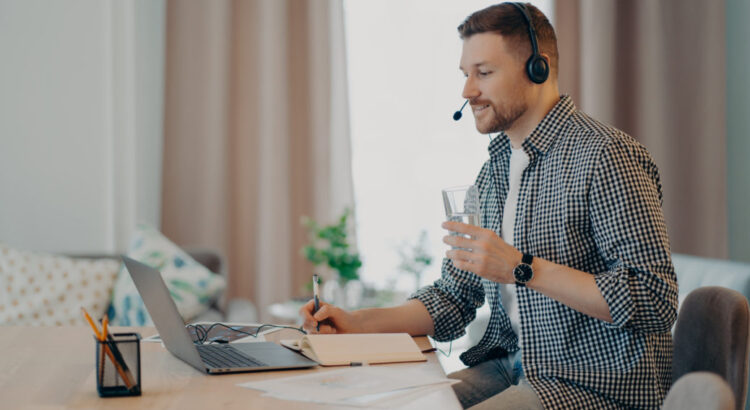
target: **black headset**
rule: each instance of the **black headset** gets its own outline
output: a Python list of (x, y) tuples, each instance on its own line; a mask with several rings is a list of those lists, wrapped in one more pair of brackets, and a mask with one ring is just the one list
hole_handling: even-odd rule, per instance
[(537, 39), (530, 15), (525, 4), (517, 2), (507, 3), (513, 5), (520, 11), (528, 26), (528, 31), (531, 43), (532, 53), (526, 64), (526, 71), (528, 76), (531, 81), (537, 84), (544, 83), (548, 77), (549, 73), (549, 65), (546, 59), (539, 54)]

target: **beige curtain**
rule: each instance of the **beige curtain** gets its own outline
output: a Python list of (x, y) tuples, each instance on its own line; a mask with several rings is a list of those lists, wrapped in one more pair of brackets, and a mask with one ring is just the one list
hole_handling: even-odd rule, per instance
[(189, 1), (167, 1), (167, 41), (162, 231), (182, 246), (208, 247), (222, 251), (228, 260), (229, 295), (251, 298), (262, 312), (269, 304), (300, 295), (313, 270), (298, 252), (307, 238), (299, 219), (305, 214), (327, 223), (353, 202), (343, 28), (341, 0), (298, 1), (284, 0)]
[(724, 258), (728, 256), (726, 161), (725, 11), (723, 1), (684, 0), (558, 0), (555, 21), (560, 51), (560, 92), (570, 93), (582, 110), (631, 134), (649, 149), (661, 171), (665, 198), (664, 206), (673, 252)]

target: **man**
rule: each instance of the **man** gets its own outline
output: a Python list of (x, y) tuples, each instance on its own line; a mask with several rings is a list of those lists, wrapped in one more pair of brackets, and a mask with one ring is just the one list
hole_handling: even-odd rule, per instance
[(475, 183), (480, 193), (481, 227), (446, 221), (442, 227), (468, 236), (446, 236), (443, 242), (457, 248), (447, 251), (439, 281), (416, 292), (409, 301), (398, 307), (347, 312), (326, 303), (312, 316), (312, 302), (301, 309), (305, 328), (312, 332), (321, 321), (320, 332), (403, 332), (432, 335), (436, 340), (447, 341), (461, 336), (486, 298), (492, 311), (483, 340), (460, 356), (469, 368), (449, 376), (463, 380), (453, 386), (463, 406), (482, 408), (659, 408), (670, 385), (672, 341), (670, 329), (676, 317), (677, 287), (661, 205), (662, 197), (658, 171), (648, 152), (635, 139), (578, 111), (568, 96), (560, 96), (557, 83), (557, 49), (554, 31), (542, 13), (531, 5), (504, 3), (473, 13), (458, 27), (463, 43), (460, 67), (466, 78), (463, 95), (469, 102), (480, 133), (500, 133), (489, 144), (490, 159), (483, 166)]

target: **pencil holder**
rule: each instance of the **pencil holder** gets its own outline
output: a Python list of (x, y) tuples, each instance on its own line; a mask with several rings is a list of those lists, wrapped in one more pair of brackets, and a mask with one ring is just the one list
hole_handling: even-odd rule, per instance
[(100, 397), (134, 396), (141, 395), (140, 358), (140, 335), (136, 333), (117, 333), (110, 335), (107, 341), (101, 341), (95, 338), (96, 342), (96, 356), (97, 390)]

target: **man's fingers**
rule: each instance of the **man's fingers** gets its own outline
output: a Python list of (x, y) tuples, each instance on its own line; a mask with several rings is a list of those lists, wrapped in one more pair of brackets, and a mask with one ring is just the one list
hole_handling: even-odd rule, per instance
[(454, 260), (461, 260), (468, 261), (472, 260), (472, 257), (476, 258), (477, 256), (473, 252), (462, 250), (456, 249), (446, 251), (446, 255), (449, 259)]
[(317, 333), (324, 334), (333, 334), (337, 333), (337, 332), (336, 328), (330, 325), (326, 324), (321, 324), (320, 327), (320, 331)]
[(305, 321), (306, 320), (312, 319), (312, 311), (314, 308), (314, 302), (315, 301), (311, 300), (305, 304), (299, 309), (299, 313)]
[(473, 249), (476, 245), (476, 241), (472, 239), (467, 238), (460, 236), (451, 235), (442, 237), (444, 243), (452, 246), (457, 247), (468, 249)]
[(318, 321), (322, 321), (329, 317), (332, 313), (332, 309), (330, 305), (326, 304), (321, 306), (319, 310), (312, 316), (314, 320)]
[(319, 322), (314, 320), (308, 320), (303, 323), (303, 329), (308, 333), (312, 334), (321, 333), (321, 334), (328, 333), (337, 333), (336, 329), (329, 320), (324, 320)]
[(312, 320), (305, 320), (303, 324), (303, 329), (309, 333), (315, 333), (316, 331), (317, 322), (316, 322)]
[(330, 312), (330, 308), (329, 305), (322, 302), (319, 303), (320, 308), (317, 312), (313, 312), (315, 308), (314, 304), (314, 300), (310, 300), (299, 309), (299, 312), (303, 320), (303, 329), (310, 333), (318, 333), (318, 324), (327, 318)]
[(477, 226), (467, 224), (459, 222), (447, 221), (442, 223), (442, 227), (450, 231), (469, 235), (474, 236), (480, 235), (484, 229)]
[(480, 241), (473, 238), (468, 238), (461, 236), (450, 235), (443, 237), (443, 242), (455, 248), (461, 248), (466, 250), (470, 252), (486, 252), (488, 248), (487, 242)]

